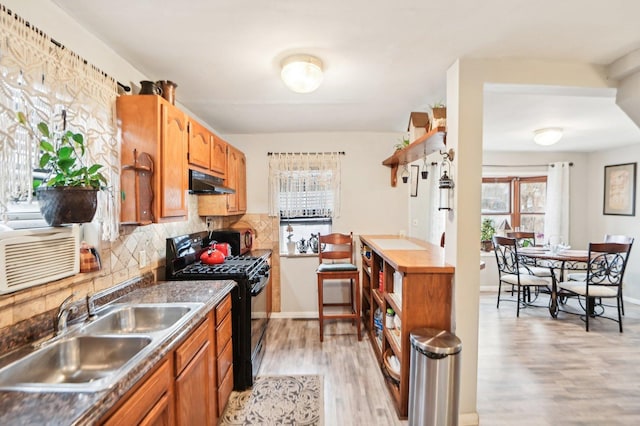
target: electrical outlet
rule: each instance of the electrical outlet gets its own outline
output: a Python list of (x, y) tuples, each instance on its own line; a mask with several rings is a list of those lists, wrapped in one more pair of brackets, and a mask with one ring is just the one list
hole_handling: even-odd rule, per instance
[(208, 229), (212, 226), (213, 222), (213, 218), (211, 217), (206, 217), (206, 221), (207, 229)]
[(145, 250), (140, 250), (138, 254), (139, 267), (142, 268), (147, 266), (148, 262), (147, 256)]
[(413, 219), (412, 224), (414, 226), (418, 226), (418, 219)]

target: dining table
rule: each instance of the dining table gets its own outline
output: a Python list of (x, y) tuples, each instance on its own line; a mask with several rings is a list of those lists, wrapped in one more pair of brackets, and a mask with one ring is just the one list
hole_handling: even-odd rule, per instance
[(552, 317), (556, 319), (559, 310), (558, 299), (558, 289), (557, 282), (565, 279), (565, 271), (569, 270), (586, 271), (589, 258), (589, 252), (585, 250), (560, 249), (552, 251), (549, 247), (530, 246), (517, 249), (518, 256), (525, 258), (525, 264), (527, 264), (526, 259), (530, 260), (529, 264), (534, 261), (537, 267), (547, 267), (551, 270), (552, 286), (549, 307), (549, 311)]

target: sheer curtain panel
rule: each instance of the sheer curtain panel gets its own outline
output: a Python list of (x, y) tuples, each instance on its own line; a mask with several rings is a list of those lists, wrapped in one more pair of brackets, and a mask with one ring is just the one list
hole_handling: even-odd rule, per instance
[(570, 166), (569, 162), (557, 162), (549, 165), (548, 169), (547, 184), (547, 193), (544, 236), (546, 242), (551, 237), (559, 238), (564, 243), (569, 243), (569, 225), (570, 191)]

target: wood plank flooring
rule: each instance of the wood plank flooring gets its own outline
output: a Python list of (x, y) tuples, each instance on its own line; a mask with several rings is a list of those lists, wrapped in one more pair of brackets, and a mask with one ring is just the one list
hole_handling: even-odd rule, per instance
[[(623, 334), (618, 333), (617, 323), (601, 319), (594, 320), (587, 334), (579, 317), (560, 312), (558, 320), (551, 319), (546, 308), (529, 308), (521, 310), (520, 319), (515, 317), (515, 303), (501, 302), (500, 310), (495, 307), (496, 297), (494, 293), (481, 293), (480, 304), (478, 387), (478, 410), (481, 425), (640, 425), (640, 368), (635, 367), (640, 358), (640, 307), (627, 302)], [(358, 343), (354, 328), (349, 321), (330, 321), (325, 327), (325, 342), (321, 344), (318, 337), (318, 324), (316, 320), (277, 319), (270, 321), (266, 353), (259, 374), (322, 374), (324, 378), (325, 425), (407, 425), (407, 421), (399, 420), (386, 388), (367, 335)]]

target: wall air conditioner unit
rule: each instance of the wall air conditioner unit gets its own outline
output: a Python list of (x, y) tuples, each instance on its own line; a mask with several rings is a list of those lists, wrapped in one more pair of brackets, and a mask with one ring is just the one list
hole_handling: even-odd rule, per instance
[(16, 230), (0, 232), (0, 294), (4, 294), (53, 281), (79, 273), (79, 249), (80, 229), (78, 225), (67, 227), (62, 227)]

